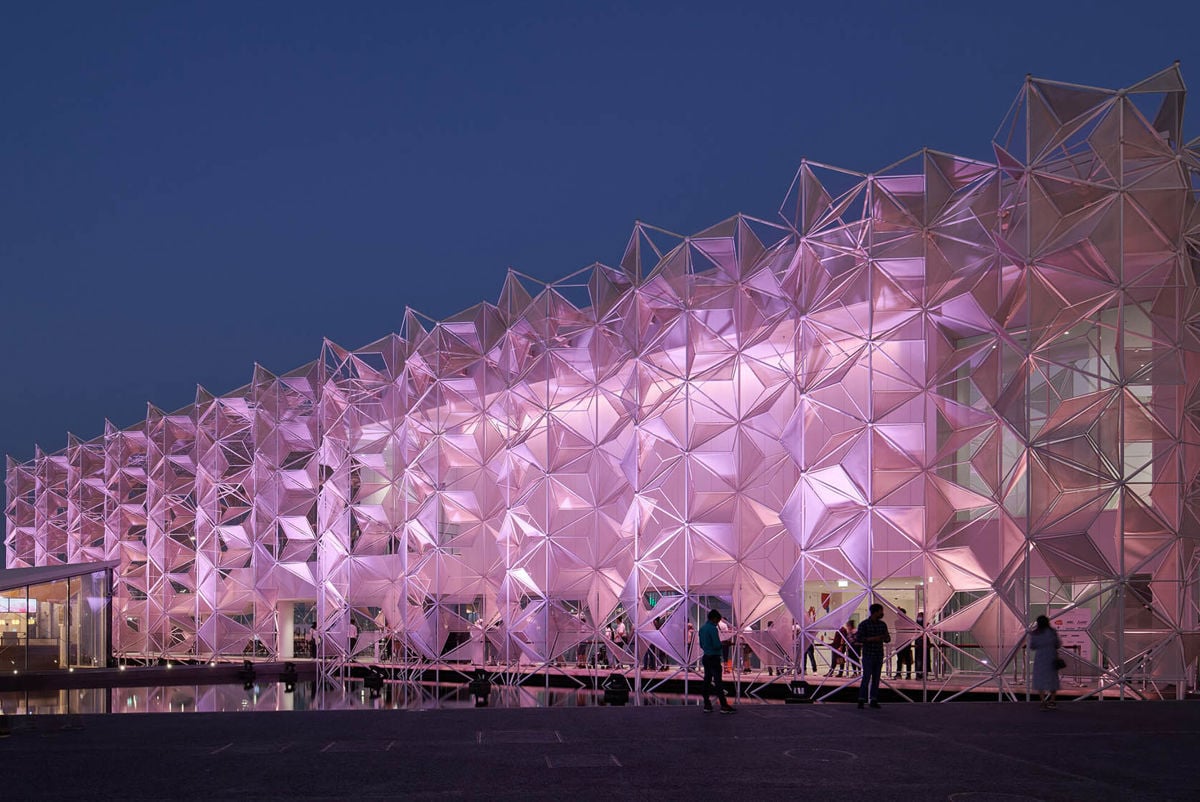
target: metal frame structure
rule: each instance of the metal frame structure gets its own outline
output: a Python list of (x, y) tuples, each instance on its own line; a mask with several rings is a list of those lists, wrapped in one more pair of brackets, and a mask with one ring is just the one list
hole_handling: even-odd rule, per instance
[(256, 367), (251, 384), (168, 414), (151, 406), (145, 422), (7, 466), (7, 548), (10, 567), (117, 559), (114, 636), (118, 655), (235, 660), (253, 651), (288, 657), (293, 604), (312, 603), (320, 658), (335, 669), (360, 661), (389, 663), (408, 673), (485, 664), (508, 676), (620, 666), (650, 688), (695, 659), (691, 633), (711, 605), (735, 622), (739, 657), (769, 669), (770, 681), (804, 672), (800, 653), (875, 600), (885, 603), (899, 646), (924, 638), (942, 669), (926, 666), (922, 699), (984, 688), (1010, 698), (1024, 690), (1023, 638), (1032, 616), (1046, 611), (1063, 623), (1074, 675), (1095, 693), (1179, 695), (1192, 682), (1200, 636), (1197, 602), (1200, 384), (1200, 152), (1181, 141), (1185, 89), (1177, 64), (1120, 92), (1028, 78), (994, 142), (995, 164), (926, 150), (869, 176), (803, 162), (775, 224), (740, 215), (686, 238), (638, 223), (619, 266), (595, 265), (550, 285), (510, 272), (497, 303), (483, 303), (440, 322), (406, 311), (401, 332), (352, 351), (327, 341), (317, 361), (280, 376)]

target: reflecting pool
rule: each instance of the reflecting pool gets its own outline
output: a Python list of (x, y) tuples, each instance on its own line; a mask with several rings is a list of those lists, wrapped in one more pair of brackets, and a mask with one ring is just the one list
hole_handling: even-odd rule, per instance
[[(245, 685), (173, 685), (0, 692), (0, 711), (8, 715), (43, 714), (172, 713), (377, 709), (412, 710), (475, 707), (477, 702), (465, 684), (400, 683), (388, 682), (379, 690), (367, 689), (361, 680), (334, 683), (305, 681), (292, 684), (264, 682)], [(602, 690), (541, 688), (493, 685), (488, 696), (489, 707), (595, 706), (604, 703)], [(643, 693), (631, 695), (630, 704), (655, 705), (684, 704), (685, 696)]]

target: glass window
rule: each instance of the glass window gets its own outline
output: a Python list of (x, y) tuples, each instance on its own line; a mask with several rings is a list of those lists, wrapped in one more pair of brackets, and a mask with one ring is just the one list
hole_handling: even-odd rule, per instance
[(0, 592), (0, 667), (7, 673), (25, 670), (27, 666), (26, 657), (26, 647), (28, 627), (29, 605), (26, 586)]
[(68, 582), (64, 580), (33, 585), (28, 588), (29, 608), (26, 620), (27, 626), (27, 666), (29, 670), (46, 671), (65, 667), (67, 663), (67, 632), (68, 616), (67, 612)]
[(104, 571), (72, 578), (69, 611), (70, 626), (68, 656), (68, 665), (84, 667), (104, 667), (108, 657), (108, 606), (107, 577)]

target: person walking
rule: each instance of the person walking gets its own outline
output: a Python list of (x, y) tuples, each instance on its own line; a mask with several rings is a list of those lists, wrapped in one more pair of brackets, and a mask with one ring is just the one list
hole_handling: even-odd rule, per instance
[(854, 623), (852, 619), (848, 624), (836, 630), (831, 643), (831, 660), (829, 670), (825, 676), (833, 676), (836, 668), (836, 676), (841, 677), (847, 669), (847, 656), (849, 651), (848, 630), (852, 632)]
[(862, 670), (862, 678), (858, 698), (858, 708), (862, 709), (867, 702), (871, 708), (879, 709), (878, 690), (884, 659), (884, 644), (892, 640), (886, 624), (883, 620), (884, 609), (882, 604), (876, 603), (869, 606), (869, 616), (859, 624), (855, 639), (858, 646)]
[(707, 616), (707, 622), (699, 628), (699, 642), (702, 652), (702, 663), (704, 671), (702, 689), (704, 713), (713, 712), (710, 696), (716, 695), (719, 702), (721, 713), (728, 714), (736, 711), (728, 703), (723, 685), (722, 671), (723, 655), (723, 645), (718, 626), (723, 617), (718, 610), (712, 609)]
[(819, 671), (815, 654), (815, 643), (811, 632), (803, 636), (806, 644), (803, 653), (803, 658), (801, 662), (803, 669), (806, 665), (811, 664), (814, 675)]
[(1059, 635), (1045, 615), (1039, 615), (1036, 620), (1035, 629), (1028, 635), (1028, 648), (1034, 652), (1034, 660), (1032, 674), (1032, 688), (1040, 693), (1042, 711), (1056, 709), (1056, 694), (1060, 686), (1058, 658), (1058, 650), (1061, 646)]
[(811, 661), (812, 670), (815, 675), (818, 671), (817, 663), (815, 655), (814, 626), (816, 622), (817, 618), (815, 607), (811, 606), (807, 609), (806, 618), (806, 631), (802, 632), (803, 642), (804, 646), (801, 661), (801, 674), (806, 666), (808, 661)]

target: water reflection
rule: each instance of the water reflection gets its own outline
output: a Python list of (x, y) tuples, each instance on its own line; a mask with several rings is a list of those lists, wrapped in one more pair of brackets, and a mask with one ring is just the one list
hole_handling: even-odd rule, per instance
[[(368, 690), (360, 680), (341, 683), (299, 682), (290, 692), (282, 682), (241, 685), (187, 685), (4, 692), (0, 693), (0, 711), (8, 715), (45, 714), (161, 713), (339, 710), (362, 709), (401, 710), (444, 709), (474, 707), (475, 701), (464, 684), (387, 683), (378, 691)], [(492, 685), (488, 706), (509, 708), (562, 706), (584, 707), (601, 705), (604, 693), (598, 690), (539, 688)], [(631, 698), (630, 704), (654, 705), (684, 704), (683, 696), (642, 693)]]

